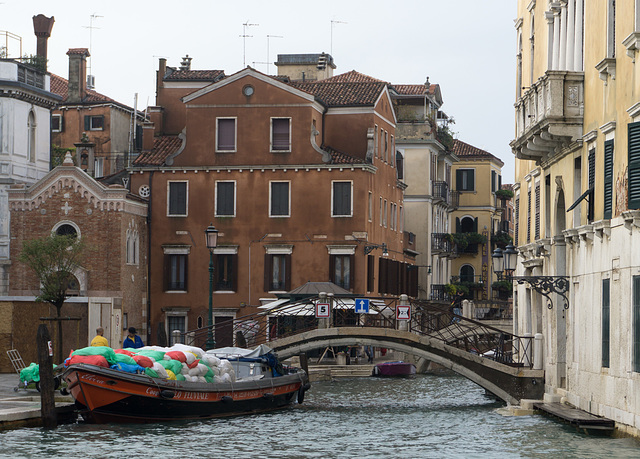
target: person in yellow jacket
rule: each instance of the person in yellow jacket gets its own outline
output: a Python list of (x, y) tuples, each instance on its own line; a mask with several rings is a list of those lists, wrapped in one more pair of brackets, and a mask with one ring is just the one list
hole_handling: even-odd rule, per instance
[(104, 332), (103, 328), (99, 326), (96, 330), (97, 335), (93, 338), (90, 344), (92, 346), (108, 346), (108, 340), (103, 336)]

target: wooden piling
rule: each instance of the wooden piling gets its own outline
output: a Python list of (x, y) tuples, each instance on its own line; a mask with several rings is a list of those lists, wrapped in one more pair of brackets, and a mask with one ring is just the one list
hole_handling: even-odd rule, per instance
[(57, 427), (57, 420), (55, 406), (53, 368), (52, 347), (50, 335), (46, 324), (40, 324), (37, 333), (37, 345), (40, 381), (41, 409), (41, 413), (43, 427), (48, 428), (53, 428)]

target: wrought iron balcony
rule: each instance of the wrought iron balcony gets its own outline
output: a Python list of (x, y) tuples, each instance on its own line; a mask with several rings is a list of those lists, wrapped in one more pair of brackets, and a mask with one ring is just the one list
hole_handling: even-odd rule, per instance
[(584, 72), (548, 71), (535, 84), (530, 87), (516, 103), (516, 139), (511, 142), (511, 146), (518, 159), (533, 160), (540, 163), (572, 142), (582, 137), (583, 133), (584, 98)]
[(448, 235), (445, 233), (432, 233), (431, 242), (431, 250), (433, 254), (446, 253), (451, 252), (452, 244), (446, 237)]

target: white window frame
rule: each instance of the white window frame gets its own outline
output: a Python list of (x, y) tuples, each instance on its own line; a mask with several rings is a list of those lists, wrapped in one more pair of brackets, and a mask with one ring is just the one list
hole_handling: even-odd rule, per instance
[[(89, 115), (89, 125), (90, 131), (104, 131), (104, 122), (105, 118), (104, 115)], [(94, 127), (93, 122), (96, 119), (101, 119), (102, 121), (102, 126), (98, 127)]]
[(382, 228), (383, 224), (383, 217), (384, 213), (383, 206), (383, 199), (381, 196), (379, 199), (379, 224)]
[(94, 163), (94, 176), (95, 178), (99, 178), (104, 176), (104, 158), (99, 157), (101, 158), (95, 158)]
[[(292, 151), (292, 117), (270, 117), (270, 153), (286, 153)], [(288, 141), (289, 147), (287, 150), (279, 149), (273, 150), (273, 119), (285, 119), (289, 120), (289, 137)]]
[[(53, 114), (51, 115), (52, 123), (52, 132), (61, 132), (64, 130), (62, 129), (63, 123), (63, 116), (60, 114)], [(56, 130), (53, 126), (53, 121), (54, 119), (58, 120), (58, 127)]]
[(373, 213), (373, 200), (372, 193), (370, 190), (368, 193), (368, 221), (370, 222), (372, 221)]
[[(344, 217), (346, 218), (353, 217), (353, 209), (354, 205), (353, 198), (353, 180), (332, 180), (331, 185), (331, 218), (339, 218)], [(350, 183), (350, 208), (348, 214), (334, 214), (334, 183)]]
[[(291, 180), (273, 180), (269, 182), (269, 218), (290, 218), (292, 209), (291, 208)], [(272, 183), (288, 183), (288, 215), (272, 215)]]
[[(214, 204), (215, 208), (214, 215), (217, 217), (236, 217), (237, 201), (237, 186), (235, 180), (217, 180), (215, 183), (214, 200)], [(218, 183), (233, 183), (233, 214), (218, 214)]]
[[(216, 153), (233, 153), (237, 152), (237, 129), (238, 125), (237, 121), (237, 117), (216, 117), (216, 127), (215, 150)], [(230, 119), (234, 120), (234, 148), (229, 150), (225, 149), (219, 149), (219, 120), (228, 120)]]
[(385, 198), (384, 202), (384, 206), (383, 209), (384, 213), (383, 220), (383, 225), (386, 229), (387, 228), (388, 220), (388, 202)]
[(189, 331), (188, 320), (188, 316), (189, 308), (166, 308), (164, 312), (165, 318), (165, 330), (168, 341), (170, 345), (173, 345), (172, 338), (172, 332), (169, 328), (169, 317), (184, 317), (185, 322), (184, 324), (185, 328), (184, 332)]
[[(189, 212), (189, 180), (168, 180), (167, 183), (166, 198), (167, 196), (166, 203), (166, 217), (187, 217)], [(186, 183), (186, 188), (185, 192), (186, 194), (185, 201), (185, 214), (170, 214), (170, 183)]]

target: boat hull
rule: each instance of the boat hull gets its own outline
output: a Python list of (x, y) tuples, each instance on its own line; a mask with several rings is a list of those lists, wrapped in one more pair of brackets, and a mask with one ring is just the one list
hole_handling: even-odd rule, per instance
[(307, 375), (303, 372), (272, 378), (250, 381), (239, 381), (233, 384), (221, 383), (196, 383), (172, 381), (125, 373), (115, 370), (82, 364), (70, 366), (63, 375), (67, 385), (67, 389), (75, 399), (77, 408), (86, 422), (101, 423), (126, 422), (131, 423), (145, 423), (178, 420), (203, 419), (271, 411), (283, 408), (291, 404), (296, 399), (301, 400), (309, 386)]
[(381, 377), (404, 376), (416, 375), (416, 368), (414, 364), (405, 362), (387, 362), (380, 364), (376, 365), (373, 369), (372, 375)]

